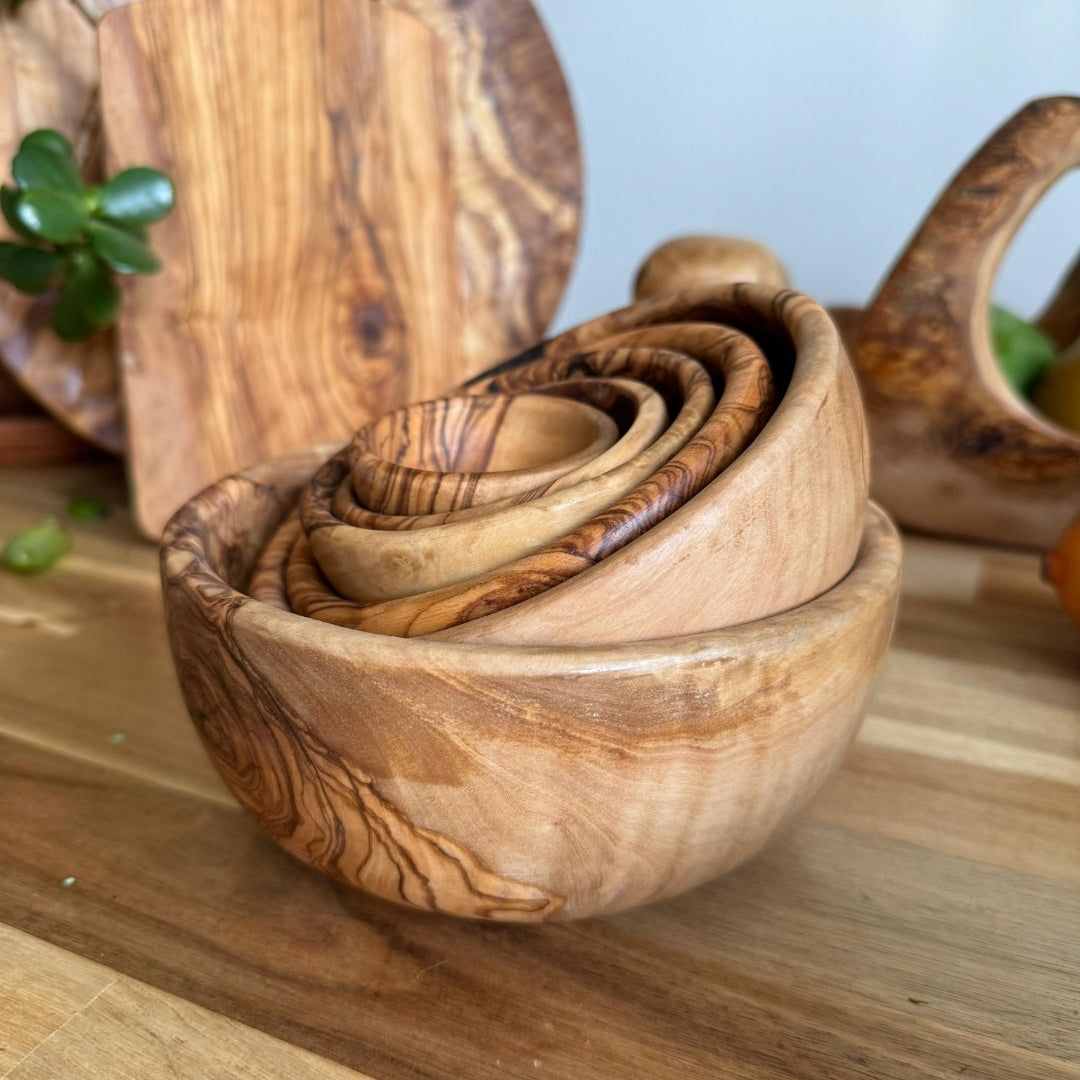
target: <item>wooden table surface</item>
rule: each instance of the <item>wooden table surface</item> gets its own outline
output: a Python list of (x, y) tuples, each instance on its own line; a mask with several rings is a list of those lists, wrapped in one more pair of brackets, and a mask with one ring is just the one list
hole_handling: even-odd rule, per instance
[(119, 469), (94, 463), (69, 469), (0, 472), (0, 535), (62, 509), (69, 494), (104, 496), (118, 507), (106, 522), (74, 526), (75, 547), (59, 566), (36, 578), (0, 575), (0, 1076), (17, 1080), (322, 1077), (658, 1077), (1050, 1080), (1080, 1076), (1080, 634), (1057, 608), (1031, 557), (911, 538), (899, 630), (861, 735), (839, 773), (795, 824), (750, 864), (681, 898), (603, 920), (534, 928), (457, 922), (398, 909), (348, 892), (280, 853), (237, 809), (205, 759), (180, 701), (166, 647), (154, 549), (136, 538), (125, 513)]

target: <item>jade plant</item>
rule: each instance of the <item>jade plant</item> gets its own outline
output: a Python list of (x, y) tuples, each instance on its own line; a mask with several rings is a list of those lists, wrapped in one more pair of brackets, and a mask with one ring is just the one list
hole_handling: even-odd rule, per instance
[(27, 243), (0, 242), (0, 277), (24, 293), (38, 295), (59, 287), (51, 318), (53, 329), (63, 340), (80, 340), (114, 323), (121, 299), (112, 274), (153, 274), (161, 264), (148, 245), (145, 227), (167, 216), (174, 204), (174, 189), (169, 177), (146, 166), (126, 169), (99, 186), (84, 184), (71, 143), (58, 132), (44, 128), (30, 133), (23, 140), (11, 165), (15, 186), (0, 186), (0, 209), (10, 228)]

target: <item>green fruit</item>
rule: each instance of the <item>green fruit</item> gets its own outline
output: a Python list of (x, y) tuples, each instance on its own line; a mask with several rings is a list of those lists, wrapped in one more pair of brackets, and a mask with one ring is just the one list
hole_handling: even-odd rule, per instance
[(1040, 329), (1002, 308), (993, 305), (991, 309), (991, 336), (998, 363), (1006, 379), (1018, 394), (1027, 396), (1040, 375), (1055, 362), (1057, 351), (1055, 345)]
[(1080, 355), (1075, 354), (1060, 361), (1043, 372), (1034, 389), (1031, 399), (1033, 404), (1050, 420), (1069, 430), (1080, 432)]

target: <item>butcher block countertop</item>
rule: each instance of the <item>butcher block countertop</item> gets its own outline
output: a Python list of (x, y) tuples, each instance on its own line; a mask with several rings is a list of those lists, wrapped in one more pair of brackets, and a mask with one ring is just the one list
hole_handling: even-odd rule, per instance
[(676, 899), (606, 919), (536, 927), (459, 922), (403, 910), (348, 892), (280, 852), (233, 803), (203, 754), (179, 697), (165, 638), (155, 549), (137, 539), (126, 515), (120, 468), (99, 464), (0, 473), (0, 535), (62, 509), (74, 494), (103, 498), (115, 507), (107, 521), (73, 525), (73, 552), (40, 577), (0, 574), (0, 1076), (18, 1080), (205, 1078), (616, 1078), (1053, 1080), (1080, 1077), (1080, 634), (1056, 606), (1033, 557), (911, 537), (897, 634), (860, 737), (840, 771), (787, 832), (737, 872)]

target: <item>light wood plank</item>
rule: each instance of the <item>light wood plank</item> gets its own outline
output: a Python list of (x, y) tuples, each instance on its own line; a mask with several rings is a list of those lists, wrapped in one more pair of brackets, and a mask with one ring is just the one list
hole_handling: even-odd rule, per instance
[(6, 1077), (13, 1068), (119, 977), (106, 968), (0, 924), (0, 1077)]
[[(8, 985), (0, 984), (0, 1027), (4, 1042), (27, 1042), (48, 1029), (39, 1042), (13, 1063), (5, 1060), (6, 1047), (0, 1047), (0, 1069), (5, 1080), (55, 1080), (59, 1077), (101, 1077), (110, 1080), (155, 1080), (201, 1078), (208, 1080), (275, 1080), (286, 1075), (292, 1080), (365, 1080), (364, 1076), (230, 1020), (18, 931), (0, 925), (0, 972), (8, 973)], [(18, 985), (11, 986), (13, 973), (21, 978)], [(47, 1010), (53, 1004), (59, 1007), (53, 1015)]]

